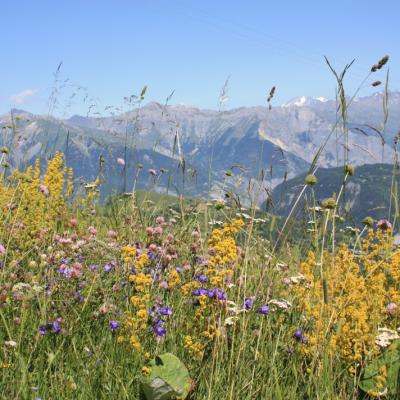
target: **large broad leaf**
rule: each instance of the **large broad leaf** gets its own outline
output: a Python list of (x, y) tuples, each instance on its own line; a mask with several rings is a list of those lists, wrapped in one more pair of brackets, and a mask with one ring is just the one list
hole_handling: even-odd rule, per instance
[[(372, 397), (385, 397), (386, 395), (395, 396), (400, 399), (400, 383), (399, 379), (400, 367), (400, 345), (399, 341), (396, 341), (382, 354), (371, 361), (366, 367), (359, 385), (362, 390)], [(386, 370), (386, 377), (384, 381), (380, 378)]]
[(141, 379), (141, 388), (147, 400), (171, 400), (175, 399), (184, 400), (188, 395), (191, 388), (191, 379), (188, 371), (185, 365), (174, 355), (170, 353), (165, 353), (156, 357), (150, 361), (149, 366), (152, 371)]

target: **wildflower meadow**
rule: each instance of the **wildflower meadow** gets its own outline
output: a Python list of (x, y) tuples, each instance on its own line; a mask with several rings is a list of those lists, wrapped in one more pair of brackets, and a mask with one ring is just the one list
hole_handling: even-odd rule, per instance
[[(397, 149), (400, 133), (395, 136), (392, 153), (393, 175), (386, 218), (378, 219), (365, 215), (362, 220), (352, 220), (343, 206), (357, 168), (349, 160), (349, 130), (348, 111), (362, 85), (379, 86), (374, 74), (385, 68), (390, 59), (386, 55), (373, 64), (360, 86), (350, 96), (344, 87), (344, 78), (352, 63), (338, 73), (326, 58), (327, 70), (333, 74), (336, 87), (336, 122), (307, 167), (307, 176), (297, 189), (286, 217), (260, 205), (261, 191), (251, 178), (245, 185), (235, 165), (220, 177), (221, 196), (197, 196), (188, 190), (169, 190), (175, 172), (182, 181), (181, 189), (197, 174), (190, 168), (176, 128), (170, 158), (178, 161), (178, 168), (160, 168), (155, 162), (150, 169), (132, 160), (139, 140), (140, 108), (148, 86), (132, 100), (131, 120), (123, 135), (124, 152), (105, 159), (106, 149), (98, 158), (97, 176), (88, 183), (69, 165), (71, 140), (68, 132), (66, 144), (53, 149), (43, 144), (34, 163), (18, 164), (12, 158), (14, 149), (7, 144), (0, 148), (0, 398), (31, 400), (103, 399), (180, 400), (323, 400), (400, 399), (400, 248), (398, 242), (399, 214), (398, 190), (395, 176), (399, 170)], [(315, 199), (315, 188), (320, 184), (316, 174), (327, 142), (337, 136), (341, 184), (321, 202)], [(383, 95), (382, 152), (384, 158), (389, 78), (388, 73)], [(107, 170), (116, 170), (120, 179), (112, 190), (105, 191)], [(208, 170), (199, 172), (214, 178), (213, 157), (218, 150), (210, 140)], [(23, 143), (14, 121), (1, 132)], [(271, 87), (263, 112), (269, 113), (278, 87)], [(269, 168), (260, 161), (257, 180), (264, 184)], [(149, 184), (145, 187), (137, 185), (139, 174)], [(156, 185), (164, 178), (168, 185)]]
[[(166, 365), (165, 376), (158, 372), (169, 388), (164, 396), (150, 393), (147, 398), (239, 399), (358, 398), (361, 392), (371, 396), (396, 395), (399, 358), (388, 358), (392, 351), (397, 355), (400, 291), (400, 252), (394, 244), (391, 222), (366, 220), (362, 231), (335, 245), (326, 232), (306, 250), (287, 241), (278, 252), (274, 246), (280, 233), (267, 233), (263, 227), (268, 221), (256, 217), (256, 208), (252, 211), (219, 202), (193, 203), (171, 199), (168, 206), (134, 193), (128, 198), (115, 197), (103, 206), (98, 199), (99, 180), (74, 198), (73, 171), (65, 166), (63, 153), (56, 153), (42, 174), (40, 161), (23, 171), (15, 171), (1, 180), (0, 193), (2, 219), (1, 230), (1, 375), (0, 392), (14, 399), (141, 398), (160, 356), (172, 354), (174, 363)], [(332, 207), (326, 204), (315, 218), (325, 222), (320, 230), (332, 223)]]

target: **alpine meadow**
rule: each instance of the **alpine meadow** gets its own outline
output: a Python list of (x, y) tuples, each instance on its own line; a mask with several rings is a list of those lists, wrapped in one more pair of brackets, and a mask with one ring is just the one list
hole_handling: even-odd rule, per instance
[(4, 58), (0, 71), (0, 277), (0, 399), (33, 400), (101, 399), (152, 400), (400, 400), (400, 99), (398, 25), (399, 6), (395, 1), (339, 3), (275, 1), (226, 2), (138, 1), (52, 2), (45, 0), (17, 3), (4, 1)]

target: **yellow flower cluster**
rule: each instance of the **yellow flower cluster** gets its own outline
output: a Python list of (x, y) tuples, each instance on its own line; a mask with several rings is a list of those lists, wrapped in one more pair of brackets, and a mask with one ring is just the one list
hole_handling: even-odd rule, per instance
[(141, 292), (145, 292), (148, 287), (152, 285), (153, 280), (151, 276), (147, 274), (140, 273), (136, 275), (130, 275), (129, 277), (129, 281), (134, 283), (136, 291)]
[(45, 234), (50, 235), (59, 222), (66, 218), (67, 210), (67, 199), (73, 192), (73, 173), (65, 167), (63, 154), (59, 151), (52, 159), (48, 161), (47, 168), (42, 178), (40, 162), (36, 161), (35, 165), (27, 168), (25, 172), (14, 171), (8, 179), (8, 183), (4, 180), (4, 176), (0, 176), (0, 215), (2, 223), (0, 225), (0, 240), (10, 245), (17, 253), (21, 253), (42, 242)]
[(225, 224), (222, 229), (214, 229), (208, 241), (208, 244), (211, 252), (211, 256), (208, 261), (208, 265), (207, 274), (210, 278), (210, 283), (214, 286), (221, 286), (225, 277), (229, 277), (233, 275), (233, 270), (230, 268), (223, 268), (226, 266), (230, 266), (237, 258), (237, 250), (235, 236), (243, 225), (243, 221), (240, 219), (236, 219), (229, 223)]
[(149, 301), (150, 297), (150, 295), (148, 294), (138, 296), (138, 295), (131, 296), (130, 300), (132, 304), (133, 305), (138, 308), (145, 308), (148, 301)]
[[(129, 281), (133, 283), (136, 294), (130, 297), (130, 301), (134, 308), (133, 316), (129, 316), (125, 319), (124, 330), (128, 332), (130, 345), (134, 350), (139, 351), (142, 347), (137, 335), (147, 329), (147, 324), (148, 316), (147, 311), (150, 300), (150, 289), (153, 282), (153, 279), (151, 275), (141, 272), (150, 262), (148, 255), (146, 253), (142, 253), (135, 258), (136, 252), (136, 248), (132, 246), (126, 246), (122, 248), (122, 257), (125, 262), (130, 262), (134, 260), (135, 269), (139, 272), (135, 275), (129, 275)], [(121, 343), (125, 340), (121, 339)]]
[[(243, 225), (242, 220), (237, 219), (225, 224), (222, 229), (214, 229), (208, 241), (209, 251), (210, 256), (208, 260), (207, 265), (203, 273), (209, 278), (209, 282), (205, 285), (220, 288), (224, 285), (225, 278), (231, 278), (234, 272), (233, 265), (236, 261), (238, 257), (235, 235), (237, 234)], [(184, 338), (184, 347), (192, 357), (200, 361), (203, 357), (205, 347), (218, 336), (223, 332), (218, 330), (214, 321), (222, 316), (216, 317), (215, 313), (223, 312), (222, 308), (210, 306), (216, 304), (215, 299), (211, 299), (208, 295), (204, 294), (196, 297), (196, 307), (194, 313), (189, 314), (191, 318), (187, 318), (183, 324), (182, 329), (188, 333)], [(205, 286), (198, 281), (183, 282), (180, 290), (183, 296), (191, 296), (195, 290), (203, 286)], [(170, 277), (169, 282), (169, 287), (174, 280)], [(176, 279), (180, 279), (178, 273)]]
[(208, 296), (203, 295), (198, 297), (198, 305), (195, 312), (195, 319), (200, 320), (204, 319), (206, 310), (209, 303), (209, 299)]
[(314, 253), (310, 252), (306, 260), (301, 264), (300, 271), (305, 277), (307, 282), (305, 285), (295, 285), (293, 289), (296, 296), (297, 307), (307, 319), (307, 323), (311, 328), (311, 332), (307, 332), (307, 344), (304, 348), (304, 352), (321, 353), (327, 348), (331, 354), (339, 354), (352, 370), (367, 357), (380, 351), (375, 342), (379, 327), (386, 326), (396, 326), (396, 320), (386, 312), (386, 306), (390, 303), (397, 303), (400, 299), (400, 257), (399, 252), (393, 245), (391, 233), (379, 231), (375, 233), (370, 229), (367, 238), (363, 241), (361, 254), (357, 255), (347, 245), (342, 245), (335, 254), (325, 253), (323, 265), (318, 264)]
[(188, 296), (192, 294), (194, 290), (200, 287), (200, 283), (197, 281), (191, 281), (186, 283), (181, 286), (181, 291), (184, 296)]
[(125, 246), (121, 247), (121, 252), (122, 258), (125, 263), (129, 263), (130, 262), (135, 258), (136, 254), (136, 247), (127, 245), (128, 246)]
[(174, 289), (175, 287), (181, 283), (180, 275), (179, 274), (176, 270), (177, 269), (173, 269), (168, 272), (168, 286), (170, 289)]
[(191, 355), (200, 360), (203, 358), (204, 352), (204, 346), (200, 343), (193, 340), (192, 336), (188, 335), (184, 337), (184, 347), (188, 350)]
[(148, 255), (145, 253), (141, 253), (137, 258), (135, 262), (135, 267), (137, 271), (140, 271), (148, 265), (150, 261)]
[(134, 350), (139, 351), (141, 350), (141, 346), (140, 342), (137, 337), (136, 335), (131, 335), (129, 341), (130, 344)]

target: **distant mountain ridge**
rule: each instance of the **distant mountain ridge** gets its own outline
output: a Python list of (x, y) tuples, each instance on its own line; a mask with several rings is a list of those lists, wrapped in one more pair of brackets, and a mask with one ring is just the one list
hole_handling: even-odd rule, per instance
[[(175, 192), (187, 191), (196, 196), (204, 196), (210, 191), (214, 197), (220, 197), (225, 189), (232, 188), (244, 194), (250, 178), (259, 182), (260, 168), (268, 178), (263, 184), (273, 188), (286, 177), (293, 177), (307, 170), (314, 156), (334, 127), (337, 119), (337, 106), (335, 101), (303, 96), (281, 106), (273, 107), (243, 107), (226, 111), (202, 110), (191, 106), (179, 105), (163, 105), (153, 102), (132, 111), (113, 116), (95, 117), (73, 116), (67, 119), (31, 114), (22, 110), (15, 110), (0, 117), (1, 138), (0, 144), (8, 146), (11, 150), (10, 161), (13, 167), (31, 162), (43, 152), (48, 156), (58, 149), (68, 153), (68, 162), (85, 181), (97, 177), (100, 154), (104, 159), (105, 180), (109, 191), (112, 186), (120, 187), (122, 169), (116, 163), (116, 157), (125, 157), (125, 144), (127, 144), (128, 190), (132, 188), (136, 165), (143, 164), (143, 172), (150, 168), (158, 170), (162, 168), (168, 171), (156, 184), (156, 190), (165, 190), (167, 185)], [(349, 107), (349, 135), (348, 146), (350, 162), (356, 165), (368, 163), (389, 162), (393, 159), (392, 142), (400, 127), (400, 92), (390, 92), (389, 97), (389, 116), (383, 135), (386, 145), (382, 154), (382, 138), (379, 133), (384, 117), (382, 107), (383, 93), (355, 99)], [(332, 136), (318, 163), (323, 167), (332, 167), (341, 162), (345, 144), (340, 128)], [(148, 184), (148, 177), (141, 173), (140, 188)], [(188, 176), (183, 179), (183, 171)]]
[[(339, 205), (339, 215), (343, 216), (346, 214), (348, 218), (359, 224), (365, 217), (369, 216), (375, 219), (389, 218), (389, 209), (391, 204), (391, 212), (393, 217), (396, 201), (400, 204), (399, 190), (400, 180), (400, 167), (388, 164), (371, 164), (356, 167), (353, 176), (349, 176), (344, 187), (344, 192)], [(306, 216), (308, 207), (321, 206), (323, 201), (339, 193), (344, 180), (344, 168), (339, 166), (334, 168), (321, 168), (316, 171), (317, 183), (308, 187), (297, 207), (295, 215), (300, 216)], [(273, 189), (271, 212), (284, 216), (288, 215), (304, 185), (307, 174), (302, 174), (294, 178), (280, 184)], [(315, 203), (311, 194), (312, 189), (314, 191)], [(393, 195), (390, 194), (393, 186)], [(397, 195), (397, 200), (393, 197)]]

